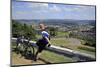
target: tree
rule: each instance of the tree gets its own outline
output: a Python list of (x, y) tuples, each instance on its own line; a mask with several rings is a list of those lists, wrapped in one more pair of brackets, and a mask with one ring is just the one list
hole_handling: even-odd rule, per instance
[(57, 28), (51, 27), (48, 28), (51, 36), (57, 36)]
[(12, 35), (13, 37), (17, 37), (21, 35), (26, 37), (27, 38), (36, 39), (36, 33), (35, 29), (33, 29), (31, 25), (28, 25), (24, 23), (24, 24), (21, 23), (14, 20), (12, 20)]

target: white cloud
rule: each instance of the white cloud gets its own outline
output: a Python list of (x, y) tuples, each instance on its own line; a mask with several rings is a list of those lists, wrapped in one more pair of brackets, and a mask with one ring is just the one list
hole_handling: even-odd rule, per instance
[(53, 9), (56, 11), (60, 11), (60, 8), (55, 5), (54, 4)]
[(80, 5), (82, 6), (79, 5), (74, 8), (74, 9), (79, 10), (85, 10), (94, 9), (94, 7), (92, 6), (86, 6), (82, 5), (84, 6)]
[(29, 3), (28, 6), (29, 7), (33, 9), (32, 13), (33, 12), (39, 12), (37, 13), (41, 12), (45, 12), (43, 13), (50, 12), (60, 12), (61, 10), (61, 8), (55, 5), (50, 6), (52, 7), (48, 6), (51, 4), (43, 3)]
[(77, 7), (74, 7), (70, 8), (72, 7), (69, 8), (65, 7), (67, 8), (62, 8), (66, 11), (80, 11), (81, 9)]
[(61, 8), (55, 5), (51, 6), (53, 7), (49, 7), (49, 10), (52, 12), (61, 12)]
[[(88, 9), (88, 6), (82, 6), (78, 5), (72, 6), (72, 5), (69, 7), (64, 7), (62, 8), (66, 11), (80, 11)], [(90, 7), (89, 6), (89, 8), (90, 8)]]
[(29, 2), (28, 7), (40, 9), (39, 8), (41, 9), (42, 8), (48, 8), (48, 4), (42, 3), (30, 3)]
[(32, 12), (38, 13), (43, 12), (43, 13), (48, 12), (49, 7), (48, 4), (44, 3), (30, 3), (29, 2), (28, 7), (32, 9)]
[(72, 11), (74, 9), (70, 8), (62, 8), (66, 11)]

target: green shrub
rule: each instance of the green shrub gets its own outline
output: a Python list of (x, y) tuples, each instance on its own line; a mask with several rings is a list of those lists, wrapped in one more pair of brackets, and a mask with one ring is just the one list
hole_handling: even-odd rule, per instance
[(85, 51), (95, 52), (96, 50), (94, 48), (86, 47), (79, 46), (78, 49), (87, 50)]

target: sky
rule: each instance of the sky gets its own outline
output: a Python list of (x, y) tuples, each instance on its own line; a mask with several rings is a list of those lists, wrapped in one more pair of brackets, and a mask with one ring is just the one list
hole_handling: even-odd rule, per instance
[(12, 19), (68, 19), (83, 20), (95, 20), (95, 6), (91, 6), (77, 5), (61, 4), (47, 3), (42, 3), (28, 2), (13, 1), (12, 2)]

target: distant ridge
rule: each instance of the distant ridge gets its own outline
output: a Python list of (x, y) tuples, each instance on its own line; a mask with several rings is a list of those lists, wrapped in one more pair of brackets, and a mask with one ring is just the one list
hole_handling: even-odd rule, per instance
[(14, 20), (20, 22), (18, 23), (23, 23), (31, 25), (32, 24), (37, 24), (41, 22), (52, 25), (53, 24), (59, 25), (60, 24), (76, 24), (74, 25), (79, 24), (93, 24), (91, 23), (95, 24), (96, 22), (96, 20), (81, 20), (67, 19), (41, 19), (43, 20), (37, 19), (12, 19)]

